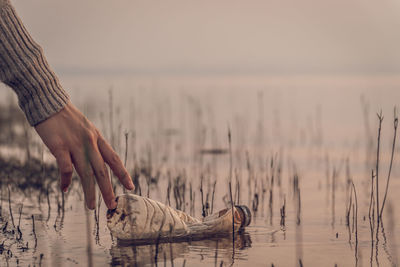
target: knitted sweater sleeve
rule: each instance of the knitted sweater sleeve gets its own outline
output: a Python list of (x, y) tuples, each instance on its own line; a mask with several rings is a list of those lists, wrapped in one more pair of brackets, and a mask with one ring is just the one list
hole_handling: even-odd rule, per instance
[(18, 97), (18, 102), (28, 121), (32, 126), (36, 125), (59, 111), (66, 105), (69, 97), (63, 89), (57, 77), (48, 64), (44, 56), (42, 49), (32, 38), (23, 25), (16, 13), (9, 0), (0, 0), (0, 80), (12, 88), (16, 93)]

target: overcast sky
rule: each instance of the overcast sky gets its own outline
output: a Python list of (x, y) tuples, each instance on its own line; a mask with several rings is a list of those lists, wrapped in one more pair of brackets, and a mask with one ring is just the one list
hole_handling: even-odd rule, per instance
[(268, 74), (289, 73), (400, 73), (400, 0), (292, 0), (241, 0), (145, 0), (141, 1), (127, 0), (12, 0), (21, 18), (37, 42), (43, 46), (50, 64), (59, 71), (117, 72), (121, 71), (167, 73), (264, 73)]

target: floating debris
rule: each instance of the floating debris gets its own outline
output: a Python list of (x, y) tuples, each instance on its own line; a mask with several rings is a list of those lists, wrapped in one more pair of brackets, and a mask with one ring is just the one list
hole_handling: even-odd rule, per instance
[(136, 243), (154, 243), (207, 238), (211, 236), (225, 236), (232, 233), (232, 225), (234, 226), (233, 231), (237, 232), (250, 224), (251, 220), (251, 214), (249, 209), (245, 206), (236, 206), (231, 209), (225, 209), (206, 217), (201, 220), (194, 218), (183, 212), (172, 208), (154, 200), (136, 195), (130, 194), (123, 194), (117, 198), (118, 205), (116, 209), (108, 210), (107, 215), (107, 225), (113, 235), (122, 241), (131, 241)]

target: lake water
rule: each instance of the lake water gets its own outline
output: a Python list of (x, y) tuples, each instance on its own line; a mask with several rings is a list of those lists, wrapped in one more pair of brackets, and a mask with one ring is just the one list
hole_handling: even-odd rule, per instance
[[(400, 100), (400, 76), (376, 76), (212, 76), (208, 77), (188, 76), (183, 77), (159, 76), (64, 76), (62, 80), (74, 103), (91, 119), (124, 159), (126, 144), (128, 144), (127, 166), (130, 171), (136, 166), (151, 168), (152, 180), (142, 174), (139, 179), (142, 195), (167, 203), (167, 189), (169, 180), (174, 184), (179, 176), (185, 183), (184, 210), (200, 219), (202, 208), (200, 185), (203, 182), (203, 203), (208, 202), (215, 212), (229, 205), (228, 184), (231, 178), (234, 198), (253, 209), (253, 221), (243, 234), (239, 235), (234, 242), (229, 238), (167, 244), (156, 246), (121, 246), (111, 237), (106, 225), (106, 207), (101, 203), (98, 224), (93, 211), (85, 210), (80, 186), (77, 180), (64, 197), (64, 211), (56, 206), (63, 204), (56, 182), (49, 185), (49, 198), (32, 189), (28, 192), (19, 186), (10, 186), (11, 204), (15, 222), (19, 217), (19, 208), (22, 207), (20, 227), (22, 240), (15, 240), (10, 223), (0, 235), (0, 241), (5, 249), (0, 251), (1, 265), (41, 266), (190, 266), (307, 266), (397, 266), (400, 249), (400, 208), (398, 204), (400, 188), (399, 145), (396, 145), (389, 189), (382, 220), (383, 225), (377, 229), (375, 214), (372, 235), (369, 214), (371, 195), (371, 170), (375, 170), (378, 127), (377, 111), (384, 115), (380, 147), (379, 200), (382, 204), (388, 173), (393, 137), (393, 110)], [(2, 181), (2, 213), (1, 228), (10, 221), (8, 199), (7, 177), (0, 177)], [(0, 146), (2, 157), (18, 156), (22, 161), (26, 154), (25, 149), (17, 148), (11, 143)], [(40, 157), (42, 147), (33, 130), (29, 136), (31, 153)], [(232, 134), (232, 173), (230, 166), (228, 131)], [(45, 151), (42, 159), (46, 162), (52, 162), (52, 156)], [(349, 225), (345, 221), (351, 195)], [(32, 224), (32, 214), (35, 219), (36, 247)], [(176, 201), (172, 191), (169, 203), (175, 207)], [(280, 215), (285, 204), (284, 224)], [(193, 207), (190, 200), (190, 185), (192, 189)], [(3, 96), (8, 94), (7, 89), (1, 90)], [(117, 184), (117, 193), (123, 190)]]

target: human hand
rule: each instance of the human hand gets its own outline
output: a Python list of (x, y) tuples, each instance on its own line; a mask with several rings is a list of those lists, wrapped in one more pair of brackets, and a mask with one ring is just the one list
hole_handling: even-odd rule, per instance
[(114, 209), (117, 205), (111, 183), (105, 163), (107, 163), (123, 185), (130, 190), (135, 189), (132, 180), (117, 154), (103, 137), (93, 124), (70, 102), (62, 110), (35, 126), (37, 132), (50, 151), (55, 157), (60, 170), (61, 180), (60, 185), (62, 190), (66, 192), (71, 182), (74, 164), (75, 169), (80, 177), (85, 197), (86, 204), (89, 209), (94, 209), (96, 204), (94, 178), (96, 178), (105, 203), (109, 209)]

